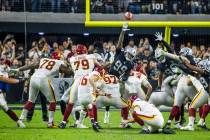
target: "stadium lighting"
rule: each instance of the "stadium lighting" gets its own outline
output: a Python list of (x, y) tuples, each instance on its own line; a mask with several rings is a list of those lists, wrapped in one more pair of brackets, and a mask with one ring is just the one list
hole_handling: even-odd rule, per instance
[(179, 34), (173, 34), (173, 37), (179, 37)]
[(84, 36), (89, 36), (91, 34), (89, 33), (83, 33)]
[(133, 33), (129, 33), (128, 35), (129, 37), (133, 37), (135, 35)]
[(42, 36), (43, 34), (44, 36), (44, 32), (38, 32), (38, 34)]

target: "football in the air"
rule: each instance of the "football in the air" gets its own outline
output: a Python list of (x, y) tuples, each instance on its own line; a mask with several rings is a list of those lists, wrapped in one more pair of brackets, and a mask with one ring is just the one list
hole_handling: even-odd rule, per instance
[(126, 12), (124, 15), (125, 19), (128, 20), (132, 20), (133, 18), (133, 14), (130, 12)]

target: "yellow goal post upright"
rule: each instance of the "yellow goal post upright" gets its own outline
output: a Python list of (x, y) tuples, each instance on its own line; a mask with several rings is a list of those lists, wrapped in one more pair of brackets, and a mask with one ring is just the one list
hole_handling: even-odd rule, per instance
[[(210, 27), (210, 22), (208, 21), (129, 21), (128, 23), (130, 28), (131, 27), (164, 27), (165, 29), (165, 41), (169, 43), (170, 45), (171, 35), (171, 28), (174, 27)], [(88, 27), (122, 27), (122, 26), (125, 21), (93, 21), (91, 20), (90, 5), (91, 0), (86, 0), (86, 15), (85, 26)]]

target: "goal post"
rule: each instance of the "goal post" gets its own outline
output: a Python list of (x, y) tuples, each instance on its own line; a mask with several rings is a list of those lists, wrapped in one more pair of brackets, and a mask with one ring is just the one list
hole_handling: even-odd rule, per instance
[(161, 27), (165, 28), (165, 41), (169, 43), (170, 43), (171, 33), (171, 28), (184, 27), (200, 27), (198, 28), (210, 27), (210, 22), (208, 21), (97, 21), (91, 20), (91, 13), (90, 8), (91, 10), (90, 4), (91, 6), (91, 0), (86, 0), (86, 12), (85, 17), (86, 15), (85, 26), (88, 27), (122, 27), (122, 25), (126, 22), (128, 22), (129, 27)]

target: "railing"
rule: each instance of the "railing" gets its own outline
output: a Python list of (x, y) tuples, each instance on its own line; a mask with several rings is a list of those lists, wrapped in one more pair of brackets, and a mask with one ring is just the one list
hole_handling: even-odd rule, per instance
[[(196, 0), (192, 1), (188, 0), (178, 0), (180, 1), (174, 0), (119, 0), (91, 0), (90, 3), (91, 8), (91, 12), (96, 13), (123, 13), (127, 11), (130, 11), (135, 14), (191, 14), (210, 14), (210, 1), (204, 0)], [(85, 13), (85, 4), (86, 0), (0, 0), (0, 10), (3, 11), (14, 11), (21, 12), (19, 11), (40, 12), (58, 12), (67, 13), (71, 12), (78, 13)]]

